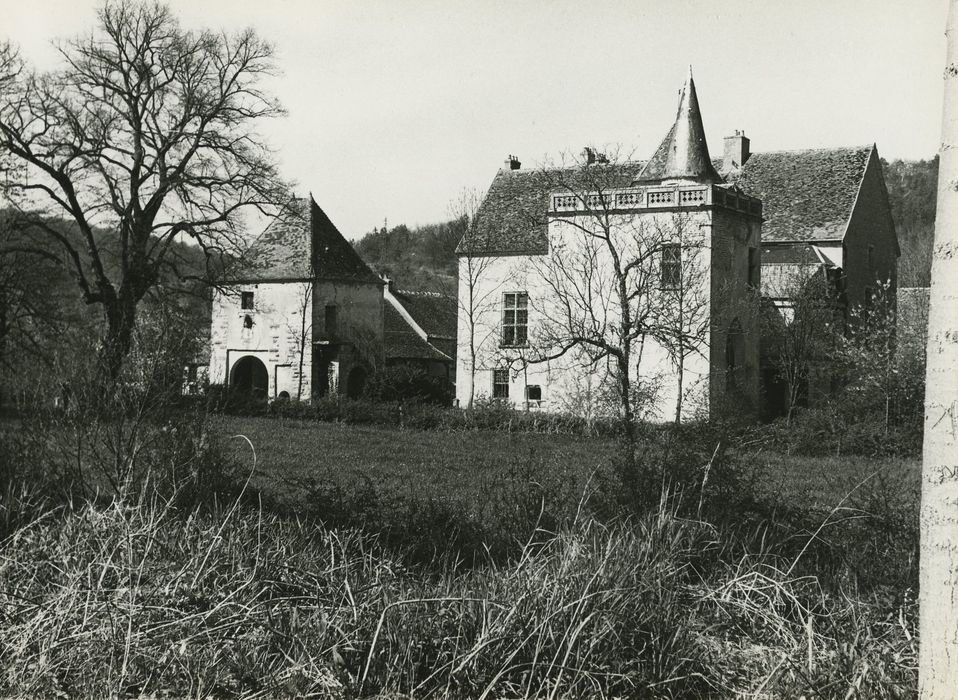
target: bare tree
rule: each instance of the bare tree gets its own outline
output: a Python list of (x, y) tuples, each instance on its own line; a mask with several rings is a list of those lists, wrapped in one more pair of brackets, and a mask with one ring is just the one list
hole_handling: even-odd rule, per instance
[(660, 286), (661, 291), (653, 312), (655, 320), (652, 331), (655, 339), (667, 352), (675, 372), (676, 387), (675, 424), (681, 423), (686, 392), (685, 379), (686, 362), (694, 353), (705, 357), (711, 324), (707, 267), (697, 254), (704, 245), (698, 231), (693, 231), (694, 221), (685, 213), (674, 213), (666, 221), (654, 220), (653, 225), (656, 229), (653, 240), (672, 241), (683, 252), (673, 262), (673, 279)]
[(535, 273), (545, 287), (541, 296), (530, 301), (536, 314), (535, 335), (529, 342), (535, 353), (532, 362), (550, 361), (569, 356), (595, 370), (606, 364), (610, 367), (622, 427), (625, 476), (632, 488), (639, 486), (635, 459), (636, 369), (639, 349), (650, 340), (668, 341), (685, 356), (700, 343), (686, 334), (693, 328), (698, 333), (699, 311), (682, 319), (679, 306), (693, 298), (691, 273), (700, 263), (701, 229), (667, 215), (624, 212), (616, 200), (617, 191), (629, 186), (636, 169), (630, 160), (617, 154), (609, 158), (589, 149), (570, 167), (543, 168), (541, 176), (552, 195), (548, 253), (532, 263)]
[[(96, 30), (60, 46), (62, 69), (40, 74), (18, 69), (3, 91), (0, 106), (0, 147), (7, 155), (0, 174), (0, 192), (20, 208), (24, 228), (57, 244), (59, 260), (76, 280), (85, 302), (100, 307), (106, 325), (100, 351), (101, 372), (115, 379), (131, 347), (139, 303), (166, 273), (178, 274), (173, 242), (186, 237), (202, 247), (209, 259), (242, 246), (245, 214), (253, 208), (267, 214), (288, 197), (270, 152), (254, 129), (261, 121), (284, 113), (262, 86), (263, 79), (274, 73), (273, 48), (250, 30), (234, 35), (183, 30), (167, 6), (123, 0), (108, 2), (99, 10)], [(72, 230), (68, 233), (50, 223), (56, 217), (67, 219)]]
[(302, 401), (303, 373), (306, 349), (310, 346), (312, 335), (312, 313), (313, 281), (298, 283), (297, 309), (300, 318), (298, 327), (288, 329), (293, 333), (296, 340), (296, 348), (298, 364), (297, 385), (297, 401)]
[(767, 270), (762, 274), (772, 277), (763, 288), (771, 288), (771, 295), (781, 300), (777, 305), (767, 304), (760, 317), (761, 335), (765, 344), (764, 352), (771, 360), (776, 373), (786, 387), (786, 424), (789, 424), (796, 408), (807, 394), (816, 369), (824, 359), (831, 359), (830, 350), (834, 349), (841, 331), (842, 315), (834, 284), (826, 269), (817, 263), (785, 265), (778, 273)]
[[(481, 319), (498, 302), (498, 287), (487, 283), (498, 259), (485, 253), (477, 247), (467, 229), (480, 226), (478, 195), (473, 191), (464, 189), (459, 198), (451, 207), (452, 216), (466, 218), (467, 231), (458, 248), (458, 313), (463, 322), (459, 328), (465, 328), (468, 376), (468, 395), (466, 408), (472, 410), (475, 398), (475, 379), (482, 347), (495, 331), (495, 326), (482, 326)], [(461, 338), (457, 343), (462, 347)]]
[(958, 452), (958, 330), (953, 303), (958, 296), (958, 130), (958, 0), (951, 0), (946, 28), (947, 54), (944, 76), (944, 99), (934, 249), (931, 276), (925, 404), (925, 423), (922, 471), (919, 602), (920, 611), (919, 694), (925, 700), (953, 698), (958, 687), (958, 596), (958, 464), (955, 457)]

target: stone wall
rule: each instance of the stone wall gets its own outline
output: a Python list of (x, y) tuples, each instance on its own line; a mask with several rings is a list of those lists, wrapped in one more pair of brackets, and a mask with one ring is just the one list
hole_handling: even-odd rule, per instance
[[(299, 281), (239, 284), (226, 290), (213, 292), (209, 381), (215, 384), (230, 384), (230, 374), (237, 361), (246, 356), (256, 357), (265, 365), (269, 374), (268, 396), (272, 399), (285, 392), (292, 398), (308, 398), (311, 392), (310, 373), (312, 350), (309, 310), (310, 283)], [(244, 292), (253, 294), (252, 309), (242, 309), (242, 296)], [(301, 336), (304, 304), (307, 312), (305, 343)], [(303, 371), (300, 375), (301, 354)]]

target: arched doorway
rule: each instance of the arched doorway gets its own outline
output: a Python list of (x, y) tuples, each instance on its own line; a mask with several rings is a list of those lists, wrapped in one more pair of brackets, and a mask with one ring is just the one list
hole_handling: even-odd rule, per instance
[(267, 399), (268, 395), (269, 383), (269, 373), (264, 363), (256, 357), (246, 356), (241, 358), (234, 364), (230, 374), (230, 387), (237, 391), (257, 398)]
[(347, 380), (347, 397), (351, 399), (356, 399), (361, 396), (365, 388), (367, 377), (367, 370), (361, 366), (356, 366), (350, 370)]

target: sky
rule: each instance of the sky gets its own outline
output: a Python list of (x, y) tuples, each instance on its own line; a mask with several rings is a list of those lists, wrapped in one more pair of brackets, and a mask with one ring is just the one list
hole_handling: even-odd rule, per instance
[[(173, 0), (169, 3), (186, 27), (239, 30), (250, 26), (275, 45), (281, 75), (269, 85), (289, 114), (261, 129), (299, 194), (310, 192), (346, 236), (355, 239), (385, 222), (412, 226), (447, 220), (464, 189), (484, 193), (507, 154), (516, 154), (526, 169), (580, 150), (587, 145), (611, 145), (647, 159), (672, 124), (678, 92), (691, 64), (711, 153), (721, 155), (723, 137), (740, 128), (750, 137), (752, 152), (876, 143), (883, 158), (928, 159), (938, 151), (947, 0), (589, 0), (375, 0)], [(0, 0), (0, 33), (18, 43), (25, 58), (42, 69), (57, 66), (51, 40), (89, 31), (95, 23), (96, 0)]]

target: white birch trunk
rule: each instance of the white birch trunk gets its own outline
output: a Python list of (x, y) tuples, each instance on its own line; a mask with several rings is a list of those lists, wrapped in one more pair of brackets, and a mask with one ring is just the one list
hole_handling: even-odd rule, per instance
[(944, 77), (944, 100), (934, 250), (932, 268), (929, 312), (921, 507), (919, 693), (923, 700), (958, 699), (958, 189), (958, 26), (958, 0), (950, 0), (947, 28), (947, 59)]

